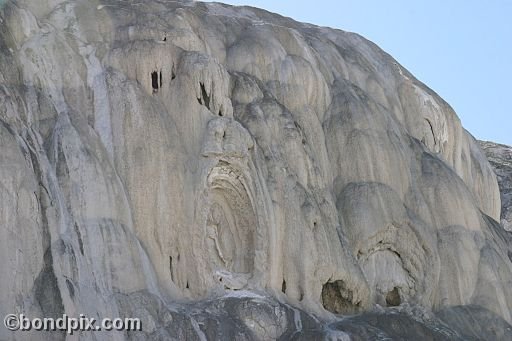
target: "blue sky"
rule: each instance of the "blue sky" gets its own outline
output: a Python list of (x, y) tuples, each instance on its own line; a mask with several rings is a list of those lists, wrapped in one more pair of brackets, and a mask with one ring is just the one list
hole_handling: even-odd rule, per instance
[(313, 1), (299, 0), (293, 1), (257, 0), (235, 1), (224, 0), (225, 3), (258, 7), (303, 21), (323, 26), (328, 26), (358, 33), (374, 42), (389, 53), (417, 77), (444, 98), (455, 110), (466, 128), (477, 138), (512, 145), (512, 91), (512, 0), (431, 0), (427, 1), (395, 0), (319, 0)]

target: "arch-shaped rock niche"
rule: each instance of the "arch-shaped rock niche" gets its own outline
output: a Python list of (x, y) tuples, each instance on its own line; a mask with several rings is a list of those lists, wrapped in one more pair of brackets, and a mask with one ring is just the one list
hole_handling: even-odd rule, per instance
[[(207, 218), (208, 244), (212, 265), (218, 271), (232, 276), (241, 275), (247, 279), (255, 269), (255, 259), (257, 219), (245, 178), (240, 170), (226, 162), (220, 161), (211, 171), (208, 177), (209, 195), (209, 210)], [(219, 281), (224, 281), (224, 277), (220, 276)], [(224, 284), (229, 287), (228, 283)]]

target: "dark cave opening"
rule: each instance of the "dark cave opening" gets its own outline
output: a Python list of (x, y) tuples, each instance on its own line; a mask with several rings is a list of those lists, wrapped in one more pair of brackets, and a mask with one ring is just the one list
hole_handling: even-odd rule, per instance
[(387, 306), (393, 307), (394, 306), (399, 306), (401, 303), (401, 299), (398, 287), (394, 287), (386, 296), (386, 300)]
[(353, 292), (347, 288), (345, 283), (341, 280), (337, 280), (333, 282), (328, 282), (323, 285), (322, 290), (322, 303), (325, 309), (335, 314), (349, 314), (356, 313), (359, 309), (358, 304), (355, 304), (352, 302), (353, 298)]

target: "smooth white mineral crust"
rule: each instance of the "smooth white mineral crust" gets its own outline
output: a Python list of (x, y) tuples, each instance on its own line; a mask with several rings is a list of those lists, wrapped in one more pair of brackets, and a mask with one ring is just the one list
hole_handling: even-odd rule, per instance
[[(355, 317), (325, 328), (320, 324), (336, 320), (333, 314), (371, 314), (375, 306), (392, 307), (406, 304), (437, 313), (455, 329), (467, 332), (472, 316), (486, 316), (476, 339), (496, 328), (506, 340), (506, 324), (512, 322), (512, 255), (510, 235), (499, 226), (501, 203), (496, 176), (476, 141), (465, 131), (452, 108), (378, 47), (356, 34), (300, 23), (259, 9), (186, 1), (51, 0), (44, 1), (10, 0), (0, 10), (0, 314), (19, 312), (39, 318), (81, 313), (93, 317), (142, 317), (150, 328), (135, 334), (99, 332), (80, 335), (84, 340), (201, 339), (272, 339), (292, 337), (346, 339), (347, 335), (371, 337), (372, 329), (350, 329), (368, 316)], [(64, 334), (13, 333), (0, 328), (0, 339), (63, 339)], [(384, 321), (374, 329), (393, 335)], [(425, 321), (430, 337), (436, 339), (438, 331)], [(415, 336), (424, 332), (410, 324)]]

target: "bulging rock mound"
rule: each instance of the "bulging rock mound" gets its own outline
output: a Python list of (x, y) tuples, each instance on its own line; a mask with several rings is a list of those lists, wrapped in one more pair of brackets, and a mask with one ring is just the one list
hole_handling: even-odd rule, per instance
[[(34, 318), (84, 314), (93, 318), (137, 317), (142, 320), (142, 332), (79, 332), (82, 340), (343, 340), (386, 339), (431, 340), (512, 340), (512, 236), (500, 226), (501, 200), (496, 176), (477, 142), (464, 129), (451, 107), (377, 46), (356, 34), (304, 24), (255, 8), (185, 1), (11, 0), (2, 5), (0, 17), (0, 255), (0, 315), (19, 312)], [(65, 340), (66, 333), (0, 330), (1, 340)]]
[(501, 223), (505, 230), (512, 231), (512, 147), (487, 141), (480, 141), (480, 144), (488, 158), (497, 175), (501, 196), (502, 207), (501, 216)]

